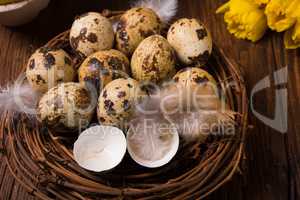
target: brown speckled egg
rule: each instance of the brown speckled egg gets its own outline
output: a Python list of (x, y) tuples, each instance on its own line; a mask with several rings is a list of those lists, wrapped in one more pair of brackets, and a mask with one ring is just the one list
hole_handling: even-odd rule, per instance
[(61, 132), (70, 131), (74, 131), (78, 129), (87, 127), (90, 122), (93, 115), (96, 101), (89, 91), (85, 88), (79, 83), (70, 82), (61, 84), (51, 89), (46, 93), (42, 97), (39, 102), (37, 112), (38, 120), (56, 131)]
[(107, 125), (113, 125), (122, 128), (126, 124), (121, 124), (128, 122), (134, 110), (135, 104), (140, 102), (145, 94), (145, 92), (140, 88), (139, 84), (136, 80), (129, 78), (127, 79), (121, 78), (113, 81), (106, 85), (106, 86), (102, 91), (100, 95), (98, 100), (98, 104), (97, 113), (100, 124)]
[(215, 85), (216, 85), (216, 81), (212, 75), (211, 75), (206, 71), (200, 68), (196, 67), (187, 67), (189, 68), (185, 68), (178, 71), (173, 78), (173, 80), (177, 83), (179, 83), (185, 85), (203, 85), (209, 82)]
[(135, 51), (132, 57), (131, 64), (131, 68), (133, 77), (137, 80), (142, 81), (151, 81), (157, 83), (167, 78), (172, 75), (175, 70), (175, 55), (174, 51), (170, 45), (165, 38), (159, 35), (153, 35), (143, 40)]
[(97, 90), (101, 89), (112, 80), (122, 77), (128, 77), (129, 71), (130, 71), (129, 62), (128, 58), (120, 51), (111, 49), (112, 50), (99, 51), (91, 55), (87, 58), (85, 60), (80, 67), (78, 71), (79, 75), (79, 80), (82, 84), (87, 82), (92, 84)]
[(202, 65), (206, 63), (212, 51), (212, 39), (210, 34), (208, 30), (196, 19), (191, 19), (183, 18), (175, 22), (170, 28), (168, 32), (167, 39), (176, 52), (178, 57), (182, 63), (187, 65), (194, 64), (198, 64)]
[(26, 72), (26, 76), (28, 81), (33, 88), (38, 91), (44, 92), (60, 83), (73, 81), (76, 76), (76, 71), (72, 65), (72, 61), (70, 57), (64, 50), (60, 49), (52, 49), (44, 47), (37, 50), (30, 58), (27, 65)]
[(160, 19), (156, 13), (152, 10), (148, 8), (132, 8), (124, 13), (121, 17), (119, 23), (117, 27), (116, 38), (116, 43), (117, 49), (121, 51), (127, 55), (131, 55), (137, 47), (141, 41), (151, 35), (160, 34), (162, 28), (162, 24)]
[(172, 93), (179, 93), (179, 91), (183, 91), (183, 95), (187, 99), (183, 99), (186, 106), (197, 106), (198, 108), (209, 109), (209, 108), (214, 109), (219, 103), (219, 92), (216, 81), (213, 76), (206, 71), (202, 69), (195, 67), (185, 68), (177, 72), (177, 73), (173, 78), (176, 88), (177, 92)]
[(70, 41), (71, 47), (79, 53), (83, 55), (88, 56), (93, 53), (100, 50), (107, 50), (113, 48), (114, 37), (114, 33), (112, 25), (110, 21), (105, 17), (98, 13), (94, 12), (89, 12), (82, 15), (77, 18), (74, 22), (71, 28), (70, 33)]

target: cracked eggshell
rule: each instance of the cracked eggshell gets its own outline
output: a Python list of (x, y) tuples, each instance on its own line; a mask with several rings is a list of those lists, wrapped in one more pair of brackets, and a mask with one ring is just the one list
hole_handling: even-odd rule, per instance
[(121, 130), (115, 127), (107, 126), (94, 126), (83, 131), (75, 143), (73, 151), (75, 161), (83, 168), (91, 171), (98, 172), (106, 171), (111, 169), (117, 166), (122, 160), (126, 152), (126, 140), (125, 136)]
[(202, 65), (206, 63), (212, 51), (212, 39), (210, 34), (203, 24), (196, 19), (192, 19), (182, 18), (175, 22), (170, 28), (167, 35), (167, 40), (175, 50), (179, 59), (183, 64), (187, 65), (194, 64), (198, 64)]
[(101, 89), (110, 82), (115, 79), (122, 77), (127, 77), (130, 72), (129, 68), (129, 61), (127, 57), (121, 52), (117, 50), (112, 49), (110, 50), (99, 51), (91, 55), (87, 58), (84, 61), (81, 65), (78, 71), (79, 73), (79, 80), (82, 84), (87, 82), (93, 85), (97, 90)]
[(113, 47), (114, 37), (114, 33), (112, 25), (110, 21), (105, 17), (98, 13), (94, 12), (89, 12), (82, 15), (77, 18), (74, 22), (71, 28), (70, 33), (70, 43), (71, 47), (79, 53), (85, 55), (83, 56), (88, 56), (95, 52), (102, 50), (108, 50)]
[(46, 93), (42, 97), (39, 102), (37, 110), (37, 116), (39, 121), (51, 128), (59, 132), (74, 131), (80, 128), (84, 128), (88, 126), (92, 118), (94, 112), (94, 108), (95, 100), (91, 93), (84, 87), (79, 83), (70, 82), (61, 84), (51, 89)]
[(139, 83), (135, 80), (130, 78), (127, 79), (121, 78), (113, 81), (106, 85), (102, 91), (99, 97), (98, 102), (97, 114), (100, 124), (105, 125), (111, 125), (120, 127), (124, 125), (123, 123), (128, 122), (134, 111), (136, 103), (139, 103), (146, 94), (140, 87)]
[(163, 166), (170, 162), (172, 158), (176, 155), (179, 147), (179, 136), (176, 128), (169, 123), (165, 118), (156, 116), (153, 118), (140, 118), (132, 121), (129, 129), (126, 136), (127, 140), (128, 151), (132, 159), (139, 164), (145, 167), (151, 168), (155, 168)]
[(132, 8), (124, 13), (121, 17), (117, 27), (116, 36), (116, 45), (117, 49), (129, 56), (132, 54), (139, 44), (141, 42), (146, 38), (151, 35), (160, 34), (162, 27), (162, 23), (160, 19), (156, 13), (152, 10), (148, 8)]
[(158, 83), (172, 75), (175, 71), (175, 53), (173, 49), (170, 45), (165, 38), (159, 35), (153, 35), (143, 40), (135, 51), (132, 57), (131, 64), (131, 69), (133, 77), (137, 80), (142, 81), (150, 81)]
[(32, 87), (34, 89), (41, 92), (46, 92), (50, 88), (54, 87), (60, 83), (73, 81), (76, 76), (76, 71), (73, 67), (72, 61), (70, 57), (64, 50), (60, 49), (51, 49), (43, 47), (37, 50), (30, 58), (27, 65), (26, 72), (26, 76), (28, 81)]

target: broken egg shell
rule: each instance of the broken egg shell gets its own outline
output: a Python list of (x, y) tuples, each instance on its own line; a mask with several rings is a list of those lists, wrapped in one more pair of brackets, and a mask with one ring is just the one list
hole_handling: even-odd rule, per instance
[(58, 132), (68, 132), (77, 130), (80, 128), (84, 128), (88, 126), (91, 120), (94, 113), (93, 98), (89, 91), (79, 83), (69, 82), (71, 83), (64, 83), (52, 88), (46, 93), (42, 97), (39, 102), (37, 110), (37, 114), (38, 120), (44, 124), (48, 127), (53, 129)]
[(142, 100), (142, 99), (146, 94), (140, 87), (139, 83), (135, 80), (130, 78), (127, 79), (122, 78), (114, 80), (105, 86), (100, 95), (98, 101), (97, 113), (98, 119), (100, 124), (105, 125), (111, 125), (121, 127), (122, 123), (126, 123), (130, 118), (135, 108), (135, 105)]
[(166, 79), (174, 74), (175, 70), (175, 53), (173, 49), (170, 45), (165, 38), (159, 35), (154, 35), (147, 38), (140, 43), (138, 47), (135, 51), (132, 57), (131, 64), (131, 69), (133, 77), (137, 80), (142, 81), (150, 81), (156, 83), (158, 83)]
[[(177, 152), (179, 147), (179, 136), (177, 131), (165, 118), (160, 118), (159, 121), (152, 119), (156, 127), (154, 127), (147, 125), (147, 127), (142, 127), (145, 125), (144, 120), (148, 119), (139, 119), (131, 124), (126, 136), (127, 140), (127, 148), (130, 155), (133, 160), (140, 165), (145, 167), (152, 168), (162, 167), (163, 166), (170, 162)], [(158, 123), (160, 126), (163, 123), (169, 125), (165, 128), (157, 127)]]
[(167, 35), (167, 39), (171, 46), (175, 49), (177, 56), (182, 63), (186, 65), (196, 64), (203, 65), (207, 62), (212, 51), (212, 40), (211, 35), (207, 28), (200, 22), (196, 19), (192, 19), (182, 18), (177, 21), (171, 25)]
[(40, 92), (46, 92), (50, 88), (54, 87), (60, 83), (69, 82), (73, 81), (76, 76), (76, 71), (73, 67), (72, 60), (68, 54), (64, 50), (60, 49), (54, 49), (43, 47), (35, 52), (30, 58), (27, 65), (26, 72), (26, 76), (28, 81), (32, 87), (34, 89)]
[(138, 46), (140, 42), (141, 42), (146, 38), (151, 35), (160, 34), (162, 27), (162, 23), (160, 19), (156, 13), (152, 10), (148, 8), (132, 8), (124, 13), (121, 17), (117, 27), (116, 34), (116, 48), (124, 53), (128, 56), (130, 56)]
[(92, 84), (97, 90), (101, 89), (113, 80), (122, 77), (128, 77), (130, 73), (129, 61), (127, 57), (121, 52), (117, 50), (112, 49), (110, 50), (99, 51), (87, 57), (81, 65), (78, 71), (79, 77), (79, 82), (84, 83), (88, 82)]
[(75, 161), (82, 167), (87, 170), (96, 172), (100, 172), (110, 170), (117, 166), (122, 160), (126, 152), (127, 145), (125, 136), (121, 130), (115, 127), (107, 126), (94, 126), (87, 129), (81, 133), (74, 145), (73, 153)]
[(114, 39), (114, 33), (112, 25), (110, 21), (99, 13), (93, 12), (89, 12), (80, 16), (74, 21), (70, 31), (70, 37), (69, 35), (70, 43), (71, 47), (80, 54), (83, 54), (84, 56), (88, 56), (95, 52), (102, 50), (108, 50), (113, 47)]

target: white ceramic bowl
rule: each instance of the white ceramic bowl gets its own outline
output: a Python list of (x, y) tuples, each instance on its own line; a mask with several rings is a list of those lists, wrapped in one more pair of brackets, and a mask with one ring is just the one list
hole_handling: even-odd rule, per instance
[(29, 22), (37, 16), (42, 9), (46, 8), (50, 0), (24, 0), (24, 1), (13, 3), (8, 4), (4, 5), (0, 5), (0, 24), (8, 26), (16, 26), (24, 24)]

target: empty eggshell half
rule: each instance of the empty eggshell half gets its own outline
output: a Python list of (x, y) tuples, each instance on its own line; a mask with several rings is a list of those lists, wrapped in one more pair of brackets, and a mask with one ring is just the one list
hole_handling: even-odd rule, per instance
[[(143, 119), (145, 120), (138, 119), (132, 124), (127, 133), (127, 148), (130, 155), (133, 160), (140, 165), (150, 168), (155, 168), (163, 166), (170, 162), (171, 160), (176, 154), (179, 147), (179, 136), (177, 131), (175, 127), (171, 127), (169, 123), (166, 119), (159, 118), (161, 119)], [(167, 124), (169, 125), (163, 128), (162, 124)], [(147, 124), (146, 120), (147, 121), (152, 124)]]
[(126, 139), (122, 131), (116, 127), (106, 126), (94, 126), (81, 133), (74, 145), (73, 153), (76, 162), (83, 168), (91, 171), (98, 172), (106, 171), (112, 169), (118, 165), (122, 160), (126, 152)]

